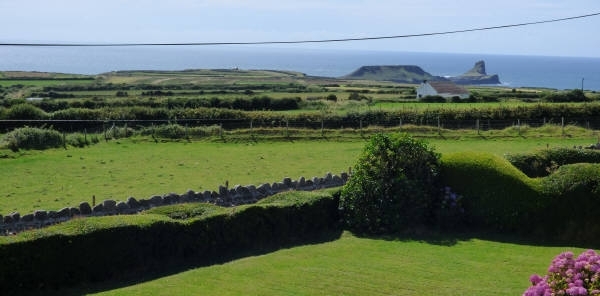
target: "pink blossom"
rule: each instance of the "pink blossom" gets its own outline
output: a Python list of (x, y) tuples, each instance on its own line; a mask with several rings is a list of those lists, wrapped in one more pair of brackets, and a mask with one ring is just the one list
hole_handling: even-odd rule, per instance
[(564, 252), (555, 257), (548, 269), (548, 274), (543, 277), (534, 274), (530, 278), (531, 285), (522, 295), (529, 296), (556, 295), (600, 295), (600, 256), (593, 250), (587, 250), (575, 258), (573, 252)]

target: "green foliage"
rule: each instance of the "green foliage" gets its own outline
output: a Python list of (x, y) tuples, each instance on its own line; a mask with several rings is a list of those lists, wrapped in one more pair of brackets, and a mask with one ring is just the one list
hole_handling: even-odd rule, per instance
[(49, 148), (55, 148), (63, 146), (63, 137), (58, 131), (50, 129), (46, 129), (27, 127), (16, 129), (4, 135), (2, 142), (5, 146), (14, 151), (17, 151), (21, 149), (36, 149), (41, 150)]
[(338, 231), (337, 201), (330, 195), (319, 194), (315, 197), (308, 193), (305, 198), (289, 204), (266, 204), (243, 206), (216, 211), (210, 215), (201, 214), (212, 207), (175, 206), (149, 214), (76, 219), (42, 230), (34, 230), (14, 237), (0, 237), (0, 290), (1, 294), (24, 290), (35, 290), (41, 294), (48, 289), (118, 278), (133, 274), (159, 272), (175, 268), (189, 267), (222, 261), (251, 252), (260, 252), (279, 248), (286, 245), (309, 242)]
[(360, 101), (365, 100), (370, 102), (371, 100), (370, 98), (364, 95), (360, 94), (357, 92), (351, 92), (348, 97), (348, 100), (355, 101)]
[(18, 120), (36, 120), (45, 119), (49, 116), (43, 110), (34, 106), (30, 104), (24, 103), (26, 104), (20, 104), (14, 105), (9, 108), (3, 112), (3, 119)]
[(91, 145), (92, 144), (96, 144), (100, 142), (99, 138), (97, 134), (96, 134), (74, 133), (67, 136), (66, 137), (66, 143), (71, 146), (80, 148)]
[(414, 226), (430, 225), (435, 222), (434, 213), (439, 204), (440, 193), (439, 178), (439, 156), (425, 143), (415, 139), (406, 134), (394, 135), (376, 134), (368, 142), (354, 167), (352, 177), (342, 190), (340, 204), (344, 221), (349, 228), (358, 233), (372, 234), (389, 233), (404, 231)]
[(494, 154), (467, 152), (444, 155), (441, 160), (442, 176), (443, 183), (464, 197), (462, 200), (467, 222), (469, 227), (488, 229), (505, 232), (518, 232), (525, 233), (532, 230), (535, 213), (538, 209), (537, 205), (540, 195), (538, 184), (513, 166), (506, 160)]
[(544, 233), (565, 240), (586, 243), (597, 243), (600, 235), (600, 226), (597, 222), (598, 212), (600, 205), (600, 164), (578, 163), (562, 166), (549, 176), (541, 179), (541, 184), (545, 197), (542, 204), (544, 210), (540, 216), (543, 221), (539, 224), (544, 227)]
[(214, 136), (218, 135), (221, 129), (219, 125), (206, 126), (190, 127), (182, 126), (178, 124), (168, 124), (156, 126), (146, 127), (140, 129), (135, 133), (146, 136), (151, 136), (156, 139), (156, 138), (179, 139), (187, 139), (193, 137), (199, 137)]
[(180, 204), (158, 207), (156, 207), (146, 211), (145, 214), (154, 214), (166, 216), (172, 219), (181, 220), (187, 219), (198, 218), (202, 216), (206, 216), (212, 214), (225, 212), (225, 208), (215, 205), (207, 203), (183, 203), (185, 204)]
[(546, 94), (543, 98), (544, 101), (551, 102), (583, 102), (591, 100), (587, 98), (582, 90), (578, 89), (575, 89), (567, 92), (555, 92)]
[(446, 103), (447, 101), (444, 97), (437, 95), (435, 96), (427, 96), (420, 98), (419, 99), (420, 102), (427, 103)]
[(552, 149), (545, 149), (536, 151), (532, 153), (527, 153), (507, 154), (505, 157), (516, 167), (530, 177), (540, 177), (547, 176), (553, 172), (559, 167), (566, 164), (583, 163), (600, 163), (600, 151), (586, 149), (564, 148), (554, 148)]

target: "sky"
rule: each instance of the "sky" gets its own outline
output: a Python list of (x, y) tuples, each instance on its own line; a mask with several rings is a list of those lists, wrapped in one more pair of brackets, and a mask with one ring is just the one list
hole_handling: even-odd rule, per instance
[[(300, 1), (282, 0), (103, 0), (0, 0), (0, 43), (25, 42), (94, 43), (179, 43), (285, 41), (354, 38), (419, 34), (516, 24), (600, 13), (600, 0), (504, 0), (500, 1), (462, 0), (445, 1), (439, 0), (304, 0)], [(374, 50), (408, 52), (431, 52), (600, 57), (600, 16), (521, 27), (446, 35), (395, 39), (291, 45), (253, 45), (257, 47), (295, 47), (344, 50)]]

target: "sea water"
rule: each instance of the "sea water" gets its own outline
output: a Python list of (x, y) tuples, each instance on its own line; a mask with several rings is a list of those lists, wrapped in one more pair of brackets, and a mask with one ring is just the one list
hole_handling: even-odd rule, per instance
[(503, 85), (507, 87), (541, 87), (559, 89), (577, 89), (582, 87), (587, 90), (600, 90), (600, 58), (499, 55), (483, 54), (421, 53), (401, 51), (372, 51), (290, 48), (277, 48), (262, 46), (165, 46), (153, 47), (145, 46), (123, 47), (37, 47), (4, 46), (0, 48), (0, 71), (14, 70), (87, 74), (96, 74), (121, 70), (173, 70), (196, 69), (262, 69), (295, 71), (315, 76), (338, 77), (348, 74), (362, 66), (375, 65), (416, 65), (435, 76), (457, 76), (471, 69), (477, 61), (485, 61), (487, 74), (498, 74)]

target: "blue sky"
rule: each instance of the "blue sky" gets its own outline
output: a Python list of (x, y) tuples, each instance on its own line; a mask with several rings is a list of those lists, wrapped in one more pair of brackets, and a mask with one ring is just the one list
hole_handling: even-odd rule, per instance
[[(568, 17), (600, 12), (600, 0), (553, 1), (541, 0), (508, 0), (498, 1), (464, 0), (445, 1), (423, 0), (402, 1), (386, 0), (305, 0), (301, 1), (279, 0), (206, 0), (202, 1), (182, 0), (156, 1), (144, 0), (9, 0), (0, 0), (0, 28), (0, 42), (137, 43), (202, 42), (240, 42), (346, 38), (416, 34), (505, 25)], [(298, 45), (276, 45), (280, 47), (295, 47), (425, 52), (436, 52), (600, 57), (600, 15), (588, 18), (523, 27), (448, 35), (387, 40)]]

